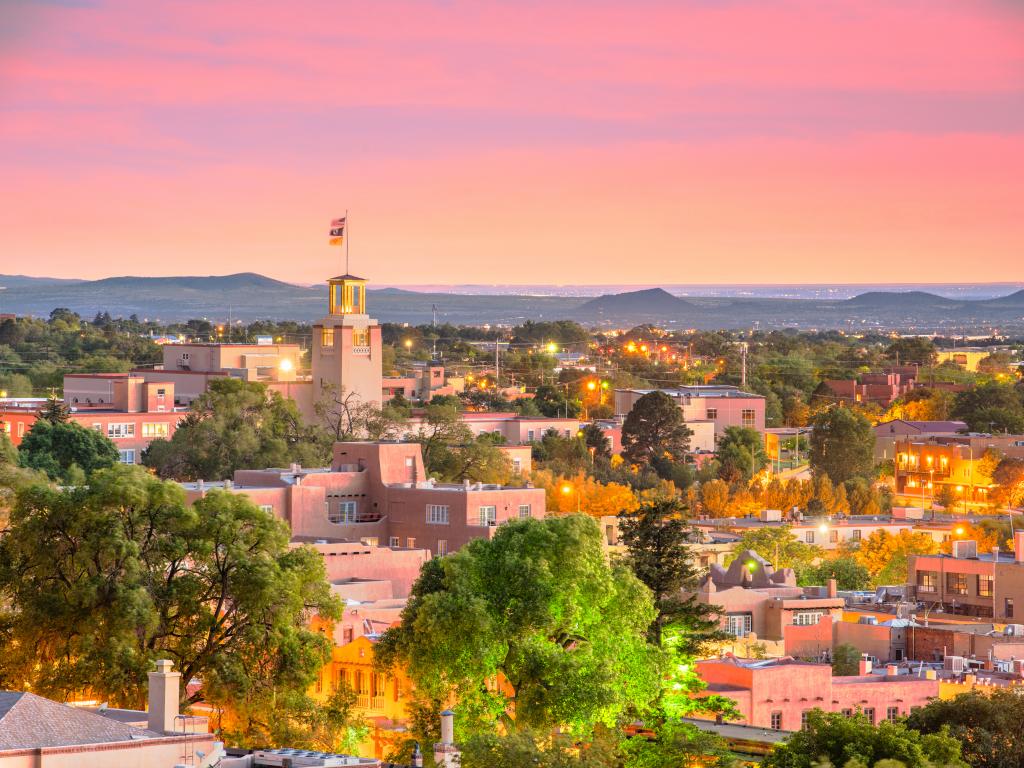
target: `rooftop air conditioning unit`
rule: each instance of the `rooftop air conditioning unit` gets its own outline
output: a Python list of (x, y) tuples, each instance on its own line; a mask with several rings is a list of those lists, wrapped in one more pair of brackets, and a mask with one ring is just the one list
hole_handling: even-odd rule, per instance
[(973, 558), (977, 558), (977, 542), (973, 540), (966, 540), (962, 541), (957, 541), (953, 542), (952, 551), (953, 557), (957, 559)]
[(965, 659), (961, 656), (950, 656), (946, 655), (943, 660), (943, 669), (956, 673), (962, 673), (965, 668)]

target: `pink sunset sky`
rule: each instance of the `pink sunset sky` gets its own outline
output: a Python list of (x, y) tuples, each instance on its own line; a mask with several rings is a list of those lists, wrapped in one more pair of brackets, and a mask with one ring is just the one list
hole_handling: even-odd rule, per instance
[(670, 2), (301, 2), (109, 0), (0, 1), (0, 273), (84, 277), (258, 272), (294, 282), (316, 282), (341, 269), (340, 252), (326, 245), (329, 220), (350, 209), (352, 269), (380, 283), (974, 282), (1024, 280), (1024, 3), (1011, 0), (678, 0)]

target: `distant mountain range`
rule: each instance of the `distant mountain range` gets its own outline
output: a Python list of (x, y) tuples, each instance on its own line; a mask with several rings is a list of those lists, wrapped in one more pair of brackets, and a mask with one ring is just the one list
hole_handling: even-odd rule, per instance
[[(440, 322), (459, 324), (517, 324), (529, 320), (573, 319), (586, 324), (620, 328), (648, 322), (674, 328), (763, 328), (841, 329), (849, 331), (900, 330), (919, 332), (974, 333), (996, 330), (1024, 334), (1024, 289), (996, 298), (947, 298), (922, 290), (898, 291), (871, 290), (845, 299), (794, 298), (724, 295), (677, 296), (661, 288), (616, 292), (596, 297), (511, 294), (468, 294), (386, 288), (368, 291), (369, 314), (384, 322), (430, 323), (434, 305)], [(204, 317), (215, 321), (270, 319), (316, 320), (326, 314), (326, 286), (301, 287), (251, 272), (219, 276), (143, 277), (123, 276), (90, 281), (0, 275), (0, 311), (46, 316), (56, 307), (66, 307), (88, 318), (99, 312), (169, 321)]]

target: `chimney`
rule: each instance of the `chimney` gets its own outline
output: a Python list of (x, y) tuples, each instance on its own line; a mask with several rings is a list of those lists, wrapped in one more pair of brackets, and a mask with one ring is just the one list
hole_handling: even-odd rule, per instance
[(458, 768), (461, 761), (461, 750), (454, 744), (454, 712), (449, 708), (440, 713), (441, 728), (440, 733), (440, 741), (434, 744), (434, 763), (441, 768)]
[(830, 578), (827, 583), (827, 597), (832, 598), (837, 598), (837, 582), (835, 578)]
[(1013, 539), (1014, 547), (1014, 559), (1018, 562), (1024, 562), (1024, 531), (1015, 531)]
[(862, 657), (859, 662), (859, 666), (858, 673), (861, 675), (869, 675), (872, 671), (872, 664), (871, 660), (866, 658)]
[(440, 743), (444, 745), (454, 745), (454, 712), (448, 708), (440, 714), (441, 725), (440, 738)]
[(148, 729), (162, 734), (175, 732), (175, 719), (179, 713), (178, 708), (179, 702), (181, 673), (172, 671), (173, 661), (163, 659), (156, 662), (156, 671), (148, 672)]

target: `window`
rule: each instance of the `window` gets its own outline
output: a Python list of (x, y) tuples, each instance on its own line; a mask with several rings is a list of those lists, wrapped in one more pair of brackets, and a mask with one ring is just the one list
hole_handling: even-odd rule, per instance
[(535, 430), (530, 429), (532, 430), (528, 430), (527, 435), (527, 441), (530, 442), (534, 442), (535, 440)]
[(353, 642), (354, 631), (352, 627), (345, 627), (343, 630), (343, 644), (345, 644)]
[(360, 540), (362, 544), (370, 547), (374, 547), (378, 546), (378, 537), (362, 537)]
[(263, 512), (271, 514), (273, 513), (273, 506), (269, 504), (259, 504), (259, 509)]
[(92, 423), (91, 428), (97, 431), (102, 432), (103, 432), (103, 425), (99, 423)]
[(166, 393), (166, 392), (165, 388), (158, 388), (156, 391), (157, 396), (160, 397), (164, 397)]
[(449, 505), (440, 505), (430, 504), (426, 506), (427, 516), (427, 522), (434, 524), (449, 524)]
[(107, 437), (113, 439), (126, 438), (135, 436), (135, 423), (111, 423), (107, 425)]
[(321, 334), (321, 345), (324, 347), (334, 347), (334, 328), (323, 328)]
[(484, 526), (492, 526), (496, 525), (496, 506), (490, 505), (479, 507), (479, 525)]
[(830, 543), (838, 543), (839, 539), (839, 531), (835, 529), (831, 529), (829, 533), (829, 539)]
[(776, 730), (782, 730), (782, 712), (778, 711), (771, 712), (771, 729)]
[(123, 450), (119, 450), (119, 462), (125, 464), (135, 464), (135, 455), (136, 453), (134, 449), (127, 449)]
[(738, 637), (744, 637), (752, 631), (752, 615), (749, 613), (731, 614), (726, 617), (726, 632), (731, 635)]
[(18, 425), (17, 433), (19, 437), (23, 437), (25, 433), (25, 422), (19, 422)]
[(875, 708), (863, 708), (863, 715), (868, 719), (871, 724), (875, 724)]
[(978, 575), (978, 580), (977, 595), (983, 597), (993, 597), (993, 576)]
[(857, 541), (861, 541), (861, 530), (857, 529), (851, 530), (851, 536), (852, 540)]
[(811, 530), (805, 531), (805, 542), (812, 545), (815, 541), (815, 532)]
[(891, 722), (895, 722), (899, 716), (899, 708), (895, 706), (891, 706), (887, 708), (886, 719)]
[(946, 587), (947, 591), (953, 594), (967, 595), (967, 578), (966, 574), (960, 573), (948, 573), (946, 576)]
[(933, 593), (937, 591), (938, 577), (938, 573), (934, 571), (918, 571), (917, 576), (917, 588), (918, 592)]
[(522, 464), (521, 459), (517, 458), (513, 458), (512, 463), (513, 472), (517, 474), (521, 473), (522, 469)]
[(332, 510), (329, 505), (328, 510), (328, 518), (329, 522), (338, 524), (343, 523), (352, 523), (356, 522), (357, 505), (356, 501), (339, 501), (336, 508)]
[(846, 718), (852, 717), (854, 712), (852, 708), (843, 708), (841, 711), (841, 715)]
[(518, 508), (518, 514), (519, 518), (529, 518), (532, 516), (530, 504), (521, 504)]
[(743, 427), (755, 427), (755, 411), (752, 409), (743, 409), (741, 412), (741, 423)]
[(717, 412), (717, 408), (708, 408), (706, 412), (706, 420), (713, 420), (717, 419), (718, 414)]
[(448, 541), (442, 539), (437, 541), (437, 547), (436, 552), (437, 556), (444, 556), (448, 554)]
[(352, 343), (353, 347), (365, 347), (369, 346), (369, 333), (368, 329), (353, 329), (352, 336)]
[(794, 613), (793, 624), (799, 626), (809, 626), (818, 624), (823, 616), (823, 612), (817, 611), (803, 611)]
[(803, 710), (801, 713), (801, 729), (805, 729), (807, 727), (809, 714), (810, 714), (810, 710)]
[(1014, 618), (1014, 609), (1013, 598), (1004, 598), (1004, 614), (1005, 618)]
[(400, 540), (398, 536), (389, 537), (389, 547), (400, 547)]
[(160, 422), (156, 423), (142, 423), (142, 437), (147, 438), (166, 438), (169, 433), (169, 425), (165, 422)]
[(416, 548), (416, 539), (413, 537), (407, 537), (407, 548), (412, 549)]

